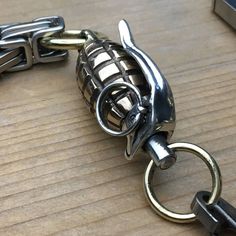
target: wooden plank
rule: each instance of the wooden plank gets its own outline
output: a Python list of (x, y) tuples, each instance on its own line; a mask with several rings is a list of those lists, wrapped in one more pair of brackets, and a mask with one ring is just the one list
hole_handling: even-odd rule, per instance
[[(138, 154), (135, 160), (130, 162), (124, 159), (125, 140), (109, 137), (99, 128), (95, 119), (87, 110), (78, 91), (75, 79), (76, 52), (72, 52), (68, 62), (34, 66), (30, 71), (4, 74), (0, 82), (0, 235), (155, 235), (208, 235), (200, 224), (179, 225), (168, 222), (157, 216), (151, 209), (145, 199), (142, 187), (143, 174), (149, 159)], [(84, 2), (72, 0), (62, 1), (57, 0), (45, 1), (25, 0), (21, 2), (14, 0), (1, 2), (0, 23), (24, 21), (47, 15), (61, 15), (65, 18), (67, 29), (89, 28), (103, 32), (115, 41), (119, 41), (117, 23), (122, 18), (127, 19), (132, 27), (137, 44), (148, 53), (158, 64), (170, 83), (175, 97), (177, 114), (177, 127), (172, 141), (189, 141), (200, 145), (214, 155), (221, 168), (223, 176), (223, 197), (236, 205), (235, 189), (236, 185), (235, 159), (236, 151), (236, 64), (235, 32), (211, 12), (211, 1), (201, 0), (116, 1), (104, 0), (100, 1), (90, 0)], [(169, 170), (157, 173), (155, 182), (159, 197), (167, 206), (179, 211), (187, 210), (196, 190), (209, 189), (211, 180), (208, 171), (200, 161), (181, 155), (176, 165)]]

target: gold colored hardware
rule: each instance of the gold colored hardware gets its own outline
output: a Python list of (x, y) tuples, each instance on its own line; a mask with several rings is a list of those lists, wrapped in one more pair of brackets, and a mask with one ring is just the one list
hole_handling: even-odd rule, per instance
[[(222, 187), (221, 177), (220, 170), (216, 162), (213, 157), (201, 148), (193, 144), (187, 143), (175, 143), (167, 146), (175, 152), (178, 151), (182, 151), (191, 153), (203, 160), (209, 169), (212, 177), (212, 192), (207, 204), (213, 204), (217, 202), (220, 196)], [(144, 188), (145, 194), (151, 206), (157, 214), (166, 219), (173, 222), (182, 223), (188, 223), (193, 221), (197, 218), (194, 213), (177, 213), (170, 210), (163, 206), (158, 200), (154, 192), (151, 184), (156, 166), (152, 159), (149, 164), (145, 173), (144, 180)]]
[[(64, 32), (56, 36), (53, 36), (45, 37), (40, 41), (41, 45), (45, 47), (50, 49), (61, 50), (78, 50), (82, 49), (83, 45), (87, 42), (88, 38), (86, 34), (85, 35), (84, 30), (67, 30), (69, 31), (64, 31)], [(107, 39), (107, 36), (101, 33), (93, 31), (94, 34), (100, 39)]]

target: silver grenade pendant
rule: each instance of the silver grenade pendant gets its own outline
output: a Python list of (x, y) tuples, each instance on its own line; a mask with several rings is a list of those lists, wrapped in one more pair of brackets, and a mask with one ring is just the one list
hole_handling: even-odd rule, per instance
[[(93, 35), (93, 40), (88, 41), (88, 42), (80, 52), (77, 65), (77, 79), (79, 88), (82, 94), (92, 113), (95, 113), (97, 100), (99, 95), (105, 87), (113, 82), (125, 82), (130, 83), (137, 87), (143, 96), (148, 94), (148, 87), (143, 74), (137, 62), (128, 54), (126, 52), (122, 46), (109, 40), (98, 39), (92, 32), (87, 32), (91, 35)], [(116, 130), (122, 130), (124, 119), (135, 104), (132, 94), (127, 91), (122, 90), (121, 92), (113, 93), (110, 97), (111, 104), (107, 104), (104, 115), (108, 125)]]
[(101, 127), (108, 133), (115, 136), (127, 136), (127, 146), (125, 155), (128, 159), (132, 159), (137, 150), (141, 147), (149, 154), (160, 168), (165, 169), (169, 167), (174, 163), (176, 158), (174, 152), (167, 147), (167, 142), (174, 130), (175, 126), (175, 109), (173, 96), (170, 87), (158, 68), (149, 56), (135, 46), (128, 24), (124, 20), (119, 23), (119, 28), (122, 45), (113, 42), (105, 39), (99, 39), (94, 32), (85, 29), (83, 33), (87, 40), (83, 47), (80, 51), (77, 63), (77, 76), (78, 86), (91, 112), (95, 113)]

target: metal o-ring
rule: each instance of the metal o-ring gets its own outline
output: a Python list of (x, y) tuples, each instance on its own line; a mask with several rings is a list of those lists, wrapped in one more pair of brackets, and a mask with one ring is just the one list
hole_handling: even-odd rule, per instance
[(112, 93), (113, 91), (122, 87), (126, 87), (130, 89), (136, 96), (138, 103), (138, 104), (141, 108), (142, 104), (142, 100), (139, 89), (138, 88), (130, 83), (124, 82), (113, 82), (105, 87), (99, 95), (97, 100), (96, 107), (96, 116), (99, 124), (104, 131), (113, 136), (125, 136), (129, 134), (136, 128), (140, 121), (141, 115), (140, 113), (137, 114), (135, 122), (130, 127), (125, 130), (121, 131), (116, 131), (111, 129), (106, 125), (105, 118), (102, 111), (103, 106), (106, 101), (107, 95)]
[[(194, 213), (177, 213), (170, 210), (163, 206), (158, 200), (153, 190), (151, 183), (156, 165), (155, 165), (154, 161), (151, 160), (146, 170), (144, 178), (144, 188), (147, 199), (151, 206), (157, 214), (170, 221), (180, 223), (186, 223), (194, 221), (196, 217)], [(201, 148), (193, 144), (187, 143), (175, 143), (167, 146), (175, 151), (182, 151), (189, 152), (195, 155), (204, 161), (210, 171), (212, 178), (212, 191), (209, 199), (207, 204), (212, 204), (216, 202), (220, 196), (221, 192), (221, 175), (219, 167), (214, 159), (211, 155)]]

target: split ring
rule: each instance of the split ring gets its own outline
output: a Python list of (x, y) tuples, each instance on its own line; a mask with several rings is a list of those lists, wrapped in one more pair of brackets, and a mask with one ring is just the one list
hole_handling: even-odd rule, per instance
[[(191, 153), (202, 159), (209, 169), (212, 177), (212, 191), (207, 204), (213, 204), (217, 202), (220, 196), (222, 187), (221, 176), (220, 170), (216, 162), (212, 156), (203, 149), (194, 144), (186, 143), (174, 143), (167, 146), (175, 152), (178, 151), (182, 151)], [(153, 160), (151, 160), (146, 170), (144, 178), (144, 188), (146, 197), (151, 206), (157, 214), (170, 221), (180, 223), (186, 223), (194, 221), (196, 217), (194, 213), (177, 213), (168, 209), (160, 203), (158, 199), (155, 194), (151, 184), (156, 166)]]

